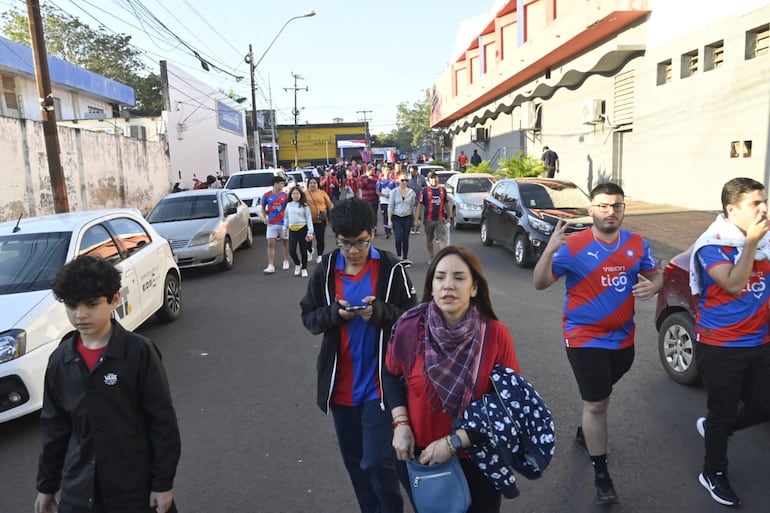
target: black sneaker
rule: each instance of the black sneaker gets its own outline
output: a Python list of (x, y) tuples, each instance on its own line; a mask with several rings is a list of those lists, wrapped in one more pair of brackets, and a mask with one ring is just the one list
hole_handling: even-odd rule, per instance
[(578, 426), (577, 431), (575, 437), (575, 441), (578, 446), (584, 450), (586, 454), (590, 456), (587, 446), (582, 428), (582, 426)]
[(615, 491), (612, 480), (608, 474), (597, 474), (595, 481), (595, 485), (597, 490), (596, 500), (599, 505), (607, 504), (614, 504), (619, 502), (619, 499)]
[(739, 505), (740, 501), (730, 485), (728, 478), (725, 472), (721, 471), (703, 472), (699, 474), (699, 481), (703, 487), (707, 489), (714, 500), (723, 505), (735, 507)]

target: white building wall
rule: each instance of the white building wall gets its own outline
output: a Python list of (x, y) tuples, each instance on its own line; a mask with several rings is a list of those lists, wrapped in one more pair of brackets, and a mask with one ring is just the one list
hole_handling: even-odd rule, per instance
[[(239, 159), (239, 148), (248, 148), (245, 127), (245, 118), (243, 107), (220, 92), (170, 64), (167, 64), (169, 89), (170, 111), (164, 111), (171, 164), (170, 182), (181, 182), (182, 187), (191, 189), (194, 175), (203, 181), (208, 174), (215, 175), (221, 171), (224, 175), (241, 170), (242, 165)], [(237, 134), (219, 127), (217, 120), (217, 101), (222, 102), (234, 109), (238, 110), (242, 121), (243, 133)], [(226, 145), (227, 149), (225, 168), (220, 168), (219, 143)]]
[[(168, 184), (169, 163), (163, 143), (141, 141), (103, 133), (59, 127), (61, 159), (70, 207), (72, 211), (113, 207), (132, 207), (146, 213), (157, 201), (170, 192)], [(3, 157), (3, 186), (0, 190), (0, 221), (15, 219), (20, 215), (34, 216), (54, 213), (53, 196), (48, 167), (42, 123), (0, 117), (0, 153)]]

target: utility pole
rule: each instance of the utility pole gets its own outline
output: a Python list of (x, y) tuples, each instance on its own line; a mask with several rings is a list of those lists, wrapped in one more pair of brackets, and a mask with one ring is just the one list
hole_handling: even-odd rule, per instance
[(294, 107), (292, 111), (294, 118), (293, 142), (294, 150), (294, 169), (298, 168), (298, 116), (300, 111), (297, 106), (297, 92), (301, 90), (308, 91), (308, 87), (301, 88), (297, 86), (297, 80), (304, 80), (304, 78), (298, 74), (292, 72), (291, 74), (294, 79), (294, 87), (284, 87), (284, 91), (294, 91)]
[(257, 124), (256, 97), (255, 71), (256, 65), (254, 61), (253, 53), (251, 44), (249, 44), (249, 51), (244, 60), (249, 64), (250, 70), (251, 92), (252, 115), (253, 141), (253, 148), (255, 164), (256, 169), (262, 169), (261, 146), (259, 132), (259, 128)]
[(363, 115), (363, 119), (365, 134), (366, 146), (367, 152), (368, 158), (367, 156), (368, 161), (371, 161), (371, 149), (369, 129), (368, 125), (367, 114), (371, 114), (373, 110), (358, 110), (357, 113)]
[(66, 189), (66, 183), (60, 158), (60, 147), (49, 71), (40, 10), (39, 0), (27, 0), (28, 20), (38, 94), (41, 101), (41, 111), (48, 165), (53, 195), (55, 213), (69, 212), (69, 204)]

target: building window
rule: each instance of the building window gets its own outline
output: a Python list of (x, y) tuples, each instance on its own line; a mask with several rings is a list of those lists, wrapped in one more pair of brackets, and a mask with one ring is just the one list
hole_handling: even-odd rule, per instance
[(666, 84), (671, 82), (672, 78), (672, 60), (670, 59), (665, 61), (658, 63), (657, 68), (657, 85), (661, 85)]
[(19, 110), (18, 100), (16, 94), (15, 83), (15, 79), (13, 76), (0, 74), (0, 93), (2, 93), (6, 109)]
[(746, 140), (744, 141), (732, 141), (730, 147), (730, 158), (751, 158), (752, 154), (752, 140)]
[(770, 43), (770, 24), (766, 24), (762, 26), (749, 31), (746, 34), (746, 40), (745, 57), (747, 60), (768, 54), (768, 47)]
[(697, 74), (698, 68), (698, 52), (699, 51), (696, 50), (686, 53), (681, 56), (681, 67), (680, 78), (686, 78)]
[(133, 138), (143, 140), (147, 140), (146, 131), (146, 127), (141, 125), (129, 125), (129, 131), (130, 137)]
[(722, 40), (705, 47), (704, 50), (704, 72), (720, 68), (724, 65), (724, 41)]

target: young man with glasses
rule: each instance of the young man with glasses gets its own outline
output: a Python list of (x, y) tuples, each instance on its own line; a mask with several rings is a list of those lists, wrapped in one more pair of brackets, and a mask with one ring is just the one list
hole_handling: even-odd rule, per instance
[(652, 298), (662, 286), (662, 276), (648, 243), (642, 236), (621, 229), (625, 210), (624, 193), (621, 187), (612, 183), (603, 183), (591, 190), (589, 213), (594, 221), (590, 229), (566, 236), (567, 224), (560, 219), (533, 273), (535, 289), (541, 290), (551, 286), (561, 276), (566, 275), (566, 297), (563, 316), (564, 341), (568, 358), (583, 401), (581, 426), (577, 428), (576, 442), (588, 452), (594, 469), (598, 504), (617, 503), (618, 498), (607, 468), (607, 411), (613, 386), (631, 367), (634, 357), (634, 301)]
[(376, 217), (368, 202), (358, 198), (339, 201), (330, 214), (330, 223), (335, 234), (337, 249), (323, 256), (321, 263), (315, 267), (300, 305), (303, 324), (312, 334), (324, 334), (317, 365), (317, 402), (322, 411), (332, 414), (340, 450), (362, 511), (377, 511), (383, 513), (402, 513), (403, 505), (392, 445), (392, 418), (384, 403), (382, 389), (382, 367), (392, 326), (401, 314), (416, 304), (416, 292), (407, 271), (407, 265), (391, 253), (372, 246)]

